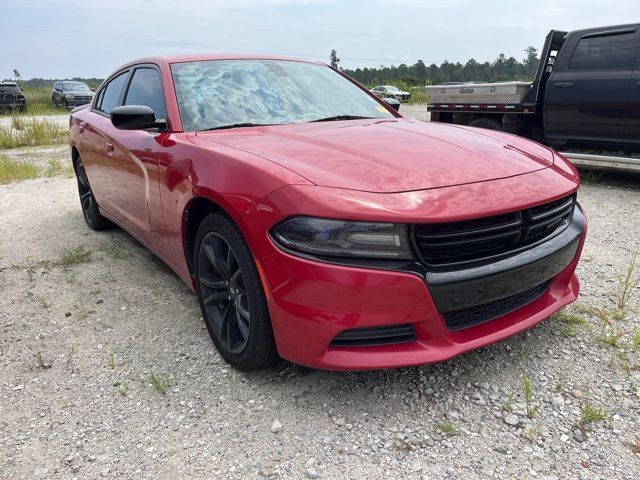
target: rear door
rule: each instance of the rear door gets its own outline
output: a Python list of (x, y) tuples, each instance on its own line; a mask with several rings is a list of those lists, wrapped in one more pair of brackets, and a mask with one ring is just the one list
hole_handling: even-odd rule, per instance
[(629, 115), (625, 131), (625, 144), (629, 145), (633, 151), (637, 153), (640, 152), (640, 44), (636, 56), (636, 63), (632, 78), (630, 90), (629, 105)]
[(632, 74), (634, 70), (638, 39), (636, 28), (621, 28), (609, 30), (577, 32), (569, 37), (562, 48), (546, 88), (544, 108), (544, 124), (547, 141), (552, 145), (561, 147), (574, 146), (618, 149), (623, 140), (626, 120), (629, 114), (629, 99)]

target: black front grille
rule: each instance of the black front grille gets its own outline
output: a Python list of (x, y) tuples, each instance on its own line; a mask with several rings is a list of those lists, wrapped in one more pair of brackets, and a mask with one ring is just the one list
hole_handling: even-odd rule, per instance
[(443, 314), (448, 330), (459, 330), (483, 323), (507, 314), (524, 306), (540, 297), (547, 289), (551, 280), (548, 280), (533, 288), (496, 301), (458, 311)]
[(476, 262), (505, 255), (530, 246), (556, 232), (560, 231), (568, 226), (576, 203), (576, 198), (574, 194), (546, 204), (497, 216), (450, 223), (434, 224), (419, 224), (414, 227), (415, 244), (423, 262), (427, 265), (441, 267)]
[(416, 340), (415, 330), (413, 324), (403, 324), (390, 326), (353, 329), (343, 331), (336, 336), (329, 346), (336, 347), (361, 347), (392, 344), (405, 343), (411, 342)]

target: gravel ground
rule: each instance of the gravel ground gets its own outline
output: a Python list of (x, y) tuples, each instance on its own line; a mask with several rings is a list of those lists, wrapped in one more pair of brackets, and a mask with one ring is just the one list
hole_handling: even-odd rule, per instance
[(553, 318), (523, 334), (438, 365), (362, 373), (317, 372), (281, 361), (275, 368), (247, 375), (229, 368), (214, 349), (202, 321), (194, 295), (167, 267), (120, 229), (96, 234), (83, 224), (73, 179), (51, 178), (0, 186), (0, 423), (0, 479), (91, 478), (137, 479), (152, 478), (246, 478), (551, 479), (636, 479), (640, 477), (639, 399), (640, 353), (633, 350), (632, 334), (640, 328), (638, 287), (634, 291), (625, 319), (613, 319), (618, 276), (628, 265), (633, 251), (640, 247), (640, 177), (607, 177), (581, 187), (580, 198), (590, 218), (590, 232), (579, 271), (583, 288), (577, 310), (579, 317)]
[(426, 121), (430, 121), (430, 112), (427, 111), (427, 104), (413, 105), (408, 105), (402, 104), (399, 111), (403, 116), (420, 120)]

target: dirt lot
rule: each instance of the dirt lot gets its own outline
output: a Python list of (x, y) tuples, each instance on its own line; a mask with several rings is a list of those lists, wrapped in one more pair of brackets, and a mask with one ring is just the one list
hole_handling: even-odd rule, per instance
[(589, 215), (590, 232), (579, 271), (583, 288), (575, 315), (552, 319), (521, 335), (439, 365), (365, 373), (333, 373), (309, 370), (283, 362), (272, 369), (247, 375), (230, 369), (214, 350), (199, 313), (194, 295), (168, 268), (120, 229), (96, 234), (84, 226), (73, 178), (35, 179), (0, 187), (0, 479), (81, 478), (139, 479), (144, 478), (276, 478), (573, 479), (636, 479), (640, 477), (640, 392), (639, 289), (635, 286), (623, 319), (614, 312), (620, 288), (617, 279), (640, 246), (640, 178), (604, 177), (597, 182), (583, 185), (579, 198)]

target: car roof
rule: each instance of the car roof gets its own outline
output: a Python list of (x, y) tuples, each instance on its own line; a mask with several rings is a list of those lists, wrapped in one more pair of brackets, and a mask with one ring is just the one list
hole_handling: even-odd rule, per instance
[(223, 53), (201, 53), (199, 54), (190, 54), (144, 57), (129, 62), (121, 66), (118, 70), (134, 65), (147, 63), (156, 64), (170, 64), (200, 61), (229, 60), (268, 60), (291, 61), (327, 65), (323, 62), (283, 56), (279, 56), (241, 53), (243, 54)]

